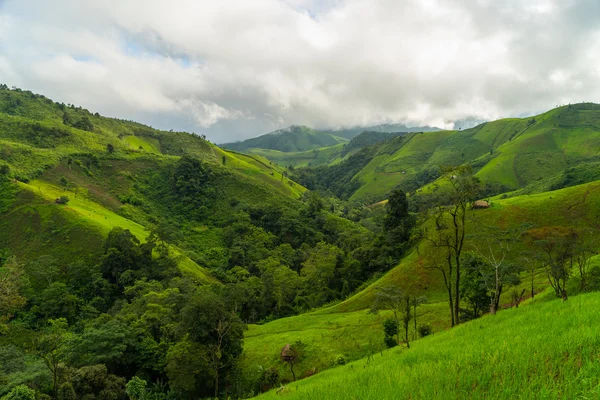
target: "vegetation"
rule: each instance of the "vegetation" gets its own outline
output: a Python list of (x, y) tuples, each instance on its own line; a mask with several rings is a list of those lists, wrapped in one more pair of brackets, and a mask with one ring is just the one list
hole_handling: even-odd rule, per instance
[[(439, 397), (515, 397), (530, 388), (541, 397), (594, 397), (597, 390), (595, 327), (591, 315), (600, 288), (600, 185), (593, 167), (600, 161), (584, 149), (596, 142), (596, 106), (587, 104), (560, 108), (534, 118), (496, 121), (466, 131), (359, 135), (344, 146), (345, 140), (300, 128), (287, 143), (304, 147), (301, 137), (333, 138), (337, 161), (313, 168), (284, 168), (256, 153), (248, 155), (215, 147), (203, 137), (180, 132), (160, 131), (134, 122), (110, 119), (75, 106), (55, 103), (45, 97), (2, 85), (0, 91), (0, 394), (6, 398), (166, 399), (245, 398), (276, 387), (282, 397), (338, 398)], [(548, 135), (560, 146), (565, 163), (544, 164), (555, 152)], [(523, 176), (521, 166), (537, 174), (538, 181)], [(266, 139), (278, 141), (286, 135), (278, 134)]]

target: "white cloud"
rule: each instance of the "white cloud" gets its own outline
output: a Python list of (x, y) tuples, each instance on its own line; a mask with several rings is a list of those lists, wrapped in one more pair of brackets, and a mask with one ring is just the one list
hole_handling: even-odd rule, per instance
[(155, 126), (204, 132), (217, 142), (248, 137), (290, 124), (304, 124), (320, 127), (336, 127), (389, 122), (451, 126), (454, 119), (488, 119), (543, 111), (566, 99), (600, 101), (598, 58), (600, 35), (594, 16), (600, 15), (600, 6), (596, 0), (469, 1), (449, 0), (233, 0), (211, 1), (181, 0), (92, 0), (84, 2), (76, 0), (10, 0), (0, 3), (0, 81), (40, 92), (59, 101), (71, 102), (108, 115), (139, 120)]

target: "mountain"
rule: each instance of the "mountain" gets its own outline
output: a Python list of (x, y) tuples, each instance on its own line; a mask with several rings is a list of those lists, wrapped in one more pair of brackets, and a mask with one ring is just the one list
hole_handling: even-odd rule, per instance
[(384, 124), (382, 125), (333, 130), (317, 130), (304, 126), (293, 125), (287, 128), (279, 130), (254, 138), (239, 142), (222, 144), (221, 147), (238, 151), (251, 152), (255, 152), (259, 149), (276, 151), (285, 153), (304, 152), (316, 149), (330, 147), (346, 142), (364, 132), (385, 132), (389, 133), (398, 132), (427, 132), (440, 130), (437, 128), (427, 127), (408, 127), (402, 124)]
[[(297, 172), (298, 181), (304, 183), (310, 189), (317, 187), (326, 188), (331, 183), (339, 186), (344, 179), (351, 190), (344, 190), (348, 199), (360, 201), (377, 201), (383, 199), (392, 188), (400, 187), (407, 191), (414, 191), (436, 179), (440, 165), (459, 165), (465, 163), (471, 164), (479, 177), (497, 193), (521, 189), (541, 191), (559, 188), (575, 182), (582, 183), (598, 178), (596, 173), (600, 160), (597, 149), (600, 145), (600, 104), (584, 103), (560, 107), (537, 116), (521, 119), (513, 118), (484, 123), (470, 129), (455, 131), (440, 131), (410, 134), (382, 142), (334, 166), (330, 166), (328, 171), (306, 172), (309, 176), (302, 177), (302, 172)], [(328, 178), (319, 180), (319, 176)]]
[(317, 148), (330, 146), (347, 141), (341, 137), (337, 137), (325, 132), (315, 130), (305, 126), (292, 125), (290, 127), (272, 132), (258, 137), (235, 143), (227, 143), (222, 145), (222, 147), (238, 151), (244, 151), (256, 148), (281, 151), (282, 152), (294, 152), (311, 150)]
[[(203, 361), (221, 324), (228, 323), (229, 340), (217, 350), (231, 361), (240, 357), (246, 323), (281, 318), (317, 307), (357, 288), (371, 273), (352, 260), (351, 252), (359, 246), (371, 246), (373, 232), (331, 210), (337, 209), (288, 178), (288, 172), (263, 157), (226, 151), (198, 136), (183, 132), (165, 132), (131, 121), (108, 118), (79, 107), (55, 102), (41, 95), (0, 85), (0, 324), (0, 397), (25, 385), (41, 394), (67, 390), (72, 399), (92, 396), (87, 390), (102, 390), (104, 383), (90, 383), (87, 379), (93, 375), (97, 382), (109, 382), (115, 399), (125, 396), (125, 381), (136, 375), (163, 382), (177, 399), (214, 396), (216, 385), (209, 364)], [(52, 351), (69, 370), (64, 375), (43, 360)], [(217, 366), (220, 374), (238, 373), (237, 362)], [(59, 347), (52, 350), (43, 347), (51, 337)], [(250, 392), (256, 381), (248, 381), (239, 391)], [(191, 386), (181, 382), (180, 376), (198, 383)], [(233, 381), (222, 375), (222, 387)], [(327, 268), (326, 280), (321, 277), (321, 268)], [(195, 361), (185, 359), (191, 351)]]
[(409, 127), (400, 123), (395, 123), (393, 124), (382, 124), (378, 125), (339, 129), (328, 131), (334, 135), (350, 139), (355, 137), (364, 132), (385, 132), (389, 133), (398, 132), (428, 132), (440, 130), (439, 128), (427, 126), (417, 127)]
[[(140, 398), (246, 398), (277, 387), (265, 397), (318, 398), (391, 398), (406, 394), (416, 398), (431, 398), (443, 392), (452, 398), (465, 396), (463, 385), (478, 397), (512, 398), (530, 390), (553, 397), (593, 396), (597, 383), (594, 367), (600, 347), (594, 340), (598, 295), (584, 292), (600, 290), (600, 246), (596, 240), (600, 226), (600, 105), (582, 104), (562, 107), (531, 118), (498, 120), (460, 131), (408, 132), (366, 132), (324, 148), (282, 154), (310, 157), (324, 165), (308, 168), (284, 168), (262, 156), (223, 149), (198, 136), (183, 132), (165, 132), (131, 121), (107, 118), (79, 107), (54, 102), (45, 96), (0, 85), (0, 396), (12, 398), (125, 398), (132, 393)], [(461, 263), (458, 303), (458, 326), (451, 327), (445, 263)], [(447, 245), (453, 225), (449, 210), (464, 209), (464, 251), (455, 258)], [(495, 275), (486, 251), (502, 252), (510, 246), (502, 257), (502, 292), (488, 286)], [(452, 186), (482, 189), (467, 193), (463, 208), (446, 207), (452, 202)], [(499, 306), (498, 315), (486, 315), (495, 296)], [(440, 177), (440, 165), (462, 166)], [(398, 186), (411, 193), (408, 197), (390, 190)], [(298, 128), (301, 135), (315, 136), (306, 128)], [(483, 208), (470, 207), (484, 198)]]

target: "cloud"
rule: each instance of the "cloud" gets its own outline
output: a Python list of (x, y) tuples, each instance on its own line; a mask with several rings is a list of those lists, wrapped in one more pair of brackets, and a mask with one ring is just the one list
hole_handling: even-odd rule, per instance
[(454, 121), (478, 120), (536, 113), (566, 102), (600, 101), (600, 30), (595, 20), (600, 13), (600, 4), (595, 0), (475, 0), (466, 2), (458, 0), (244, 0), (200, 1), (119, 0), (89, 1), (65, 0), (7, 0), (0, 3), (0, 82), (37, 91), (60, 101), (74, 103), (111, 116), (133, 119), (166, 129), (173, 128), (205, 133), (217, 142), (241, 139), (292, 124), (305, 124), (317, 127), (337, 127), (397, 122), (453, 127)]

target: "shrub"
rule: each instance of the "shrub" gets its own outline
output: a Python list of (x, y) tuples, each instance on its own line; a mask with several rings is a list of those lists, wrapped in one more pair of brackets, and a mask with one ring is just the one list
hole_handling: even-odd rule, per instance
[(418, 332), (420, 337), (422, 338), (427, 336), (431, 334), (432, 332), (432, 330), (430, 326), (428, 325), (422, 325), (418, 327)]
[(31, 389), (25, 385), (19, 385), (14, 388), (6, 395), (1, 398), (1, 400), (35, 400), (35, 391)]
[(71, 200), (66, 196), (61, 196), (55, 200), (56, 205), (57, 204), (65, 205)]
[(345, 365), (347, 361), (343, 355), (338, 355), (335, 360), (335, 364), (338, 365)]

